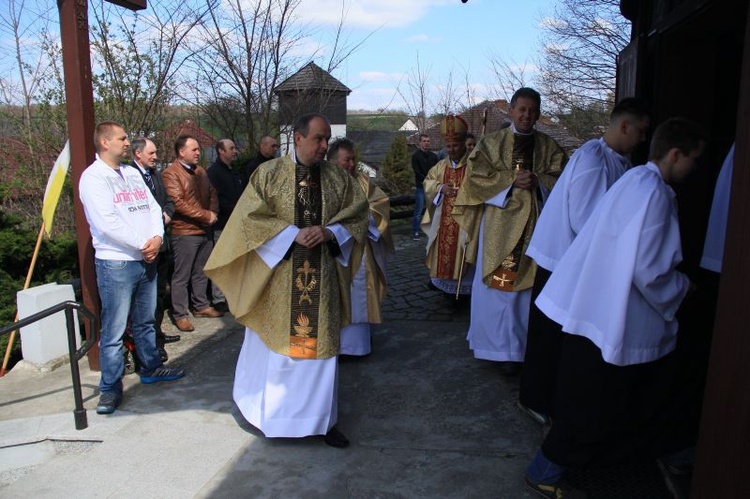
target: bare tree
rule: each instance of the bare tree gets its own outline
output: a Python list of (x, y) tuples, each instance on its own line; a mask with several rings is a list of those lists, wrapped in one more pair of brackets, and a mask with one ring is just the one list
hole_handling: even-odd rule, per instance
[(519, 63), (496, 53), (490, 55), (490, 65), (492, 73), (494, 77), (494, 87), (497, 97), (510, 101), (513, 94), (518, 88), (532, 85), (531, 71), (527, 63)]
[[(56, 156), (63, 147), (67, 131), (60, 61), (61, 57), (59, 44), (52, 33), (56, 11), (45, 3), (22, 0), (9, 0), (0, 12), (0, 35), (8, 42), (0, 46), (0, 53), (6, 69), (0, 77), (0, 124), (3, 153), (0, 157), (0, 171), (13, 173), (0, 190), (0, 201), (3, 210), (22, 218), (26, 226), (38, 228), (42, 201), (48, 175)], [(69, 190), (65, 189), (56, 219), (55, 230), (65, 230), (72, 227), (72, 201)]]
[[(295, 11), (301, 0), (260, 0), (250, 3), (240, 0), (228, 0), (220, 4), (210, 5), (208, 12), (209, 20), (204, 27), (201, 36), (206, 43), (206, 49), (195, 62), (195, 100), (221, 130), (236, 140), (243, 138), (251, 145), (257, 136), (271, 133), (273, 129), (274, 103), (273, 89), (289, 71), (290, 64), (294, 64), (295, 58), (291, 56), (292, 50), (303, 37), (301, 30), (293, 24)], [(236, 118), (236, 109), (241, 109), (244, 122), (242, 128), (231, 122)], [(244, 131), (244, 137), (232, 136), (240, 130)]]
[(552, 16), (543, 20), (543, 50), (539, 63), (540, 90), (555, 108), (557, 112), (570, 112), (577, 109), (584, 109), (597, 103), (606, 105), (611, 104), (616, 84), (616, 64), (619, 53), (629, 42), (630, 22), (619, 13), (619, 0), (558, 0)]
[(430, 93), (430, 83), (431, 67), (424, 68), (421, 65), (418, 52), (416, 58), (416, 64), (399, 84), (396, 91), (401, 98), (408, 114), (412, 116), (417, 127), (420, 132), (424, 132), (428, 126), (428, 112)]
[(148, 10), (132, 12), (115, 6), (102, 0), (92, 5), (92, 24), (90, 28), (94, 70), (93, 83), (95, 93), (97, 117), (118, 120), (131, 133), (149, 135), (164, 127), (167, 108), (184, 80), (180, 75), (184, 66), (191, 56), (199, 49), (191, 36), (197, 26), (201, 24), (212, 1), (208, 1), (208, 6), (197, 0), (150, 0)]

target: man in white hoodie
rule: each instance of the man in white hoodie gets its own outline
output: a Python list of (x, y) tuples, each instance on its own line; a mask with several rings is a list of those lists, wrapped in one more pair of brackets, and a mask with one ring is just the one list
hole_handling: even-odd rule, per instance
[(163, 240), (163, 225), (161, 209), (137, 170), (119, 167), (130, 145), (123, 127), (114, 121), (99, 123), (95, 128), (94, 141), (97, 152), (96, 159), (82, 174), (79, 185), (79, 193), (90, 228), (94, 248), (98, 290), (101, 302), (100, 362), (101, 369), (100, 397), (96, 410), (99, 414), (112, 414), (122, 401), (122, 377), (124, 369), (123, 337), (129, 318), (140, 366), (141, 382), (145, 384), (178, 379), (184, 376), (184, 371), (163, 366), (155, 341), (155, 313), (157, 289), (156, 259)]

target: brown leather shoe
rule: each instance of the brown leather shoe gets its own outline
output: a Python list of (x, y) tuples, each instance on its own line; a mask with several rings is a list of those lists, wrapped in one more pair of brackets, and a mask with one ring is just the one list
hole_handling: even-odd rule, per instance
[(214, 318), (221, 317), (225, 314), (211, 307), (204, 308), (206, 309), (192, 312), (194, 317), (203, 317)]
[(181, 331), (185, 332), (194, 331), (194, 327), (190, 321), (187, 317), (183, 318), (180, 318), (175, 320), (175, 326)]

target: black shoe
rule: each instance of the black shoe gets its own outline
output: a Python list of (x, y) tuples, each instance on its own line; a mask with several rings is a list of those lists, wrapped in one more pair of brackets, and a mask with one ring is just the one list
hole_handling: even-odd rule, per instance
[(350, 443), (343, 433), (341, 433), (334, 425), (324, 436), (324, 442), (328, 445), (332, 447), (339, 448), (344, 448), (348, 447)]
[(523, 364), (520, 362), (507, 361), (503, 362), (498, 362), (498, 369), (501, 375), (505, 376), (510, 377), (518, 375), (521, 371)]
[(180, 335), (173, 335), (163, 334), (163, 341), (165, 344), (168, 343), (173, 343), (179, 341), (180, 341), (181, 337)]
[(551, 425), (551, 418), (548, 416), (522, 404), (519, 400), (517, 403), (517, 407), (538, 423), (542, 425), (547, 426)]
[(218, 302), (214, 304), (213, 303), (213, 308), (218, 311), (221, 312), (225, 313), (229, 311), (228, 305), (226, 301), (221, 301), (223, 302)]
[(185, 376), (184, 370), (165, 366), (161, 366), (148, 373), (141, 374), (141, 384), (150, 384), (165, 381), (171, 381), (179, 379)]
[(122, 395), (114, 392), (102, 392), (96, 408), (96, 414), (109, 414), (113, 413), (120, 404), (122, 400)]
[(543, 497), (551, 499), (585, 499), (589, 496), (585, 491), (571, 487), (563, 481), (553, 485), (545, 485), (534, 482), (525, 476), (524, 480), (526, 487), (530, 490)]
[(162, 363), (164, 363), (168, 361), (168, 355), (164, 347), (157, 347)]
[(414, 232), (413, 235), (412, 239), (415, 241), (421, 240), (420, 239), (420, 233), (418, 232)]

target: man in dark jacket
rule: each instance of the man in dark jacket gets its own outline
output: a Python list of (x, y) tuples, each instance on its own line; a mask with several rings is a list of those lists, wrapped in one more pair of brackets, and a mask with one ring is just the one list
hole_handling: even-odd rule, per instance
[(218, 202), (217, 195), (208, 178), (205, 169), (198, 165), (201, 151), (197, 139), (189, 135), (180, 135), (175, 142), (176, 160), (162, 173), (167, 192), (175, 204), (175, 214), (173, 218), (171, 240), (174, 257), (174, 271), (171, 284), (172, 309), (176, 327), (182, 331), (193, 331), (194, 327), (188, 317), (191, 304), (194, 317), (219, 317), (224, 315), (210, 306), (207, 297), (208, 279), (203, 271), (206, 262), (213, 248), (211, 237), (211, 226), (217, 222)]
[[(213, 232), (213, 244), (217, 242), (244, 189), (243, 181), (239, 172), (232, 169), (231, 163), (236, 159), (237, 153), (236, 147), (233, 141), (229, 139), (222, 139), (216, 143), (217, 160), (208, 168), (207, 173), (209, 179), (218, 196), (219, 209), (217, 222), (212, 226)], [(213, 306), (220, 311), (226, 311), (226, 299), (220, 289), (212, 283), (212, 296)]]
[[(161, 176), (156, 169), (157, 151), (155, 144), (150, 140), (144, 137), (138, 137), (131, 142), (132, 160), (132, 166), (139, 171), (149, 189), (162, 210), (162, 217), (166, 233), (174, 214), (174, 202), (168, 195)], [(155, 316), (156, 344), (163, 362), (167, 361), (168, 357), (164, 344), (181, 340), (179, 335), (166, 335), (162, 330), (162, 324), (165, 310), (166, 284), (169, 278), (169, 264), (168, 245), (163, 243), (157, 259), (157, 300)]]
[(248, 162), (243, 169), (243, 187), (247, 186), (249, 179), (253, 172), (257, 169), (259, 165), (275, 157), (279, 147), (278, 142), (272, 136), (265, 136), (260, 139), (258, 150), (258, 155)]
[(433, 152), (429, 150), (430, 142), (429, 136), (421, 133), (420, 138), (419, 148), (412, 156), (412, 166), (415, 176), (415, 182), (416, 186), (415, 195), (415, 206), (413, 218), (413, 239), (417, 241), (420, 237), (420, 226), (423, 213), (425, 206), (425, 197), (423, 183), (426, 176), (430, 169), (438, 162), (438, 158)]

